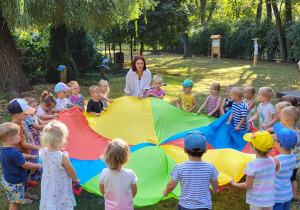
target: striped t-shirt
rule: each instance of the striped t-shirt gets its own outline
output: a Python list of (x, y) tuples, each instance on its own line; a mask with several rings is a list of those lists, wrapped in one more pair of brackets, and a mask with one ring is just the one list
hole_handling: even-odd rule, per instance
[(275, 195), (274, 182), (276, 174), (276, 165), (272, 158), (268, 157), (269, 158), (257, 158), (252, 161), (248, 163), (244, 171), (247, 176), (254, 177), (253, 184), (252, 188), (247, 190), (246, 201), (248, 204), (259, 207), (269, 207), (275, 205)]
[(202, 161), (196, 162), (188, 161), (183, 163), (179, 164), (174, 168), (170, 174), (175, 182), (180, 182), (181, 189), (181, 193), (179, 196), (179, 203), (182, 207), (192, 209), (203, 208), (207, 208), (211, 209), (212, 207), (211, 199), (211, 195), (209, 190), (210, 182), (217, 180), (219, 172), (217, 170), (214, 165), (208, 162)]
[[(232, 105), (232, 109), (233, 117), (234, 127), (238, 126), (243, 117), (247, 117), (247, 108), (246, 104), (242, 101), (242, 102), (238, 104), (234, 101)], [(241, 125), (240, 130), (246, 130), (247, 128), (247, 122), (245, 119), (245, 122)]]
[(278, 172), (276, 173), (275, 184), (275, 202), (278, 203), (284, 203), (292, 199), (293, 195), (291, 183), (290, 179), (292, 175), (294, 169), (296, 165), (296, 159), (295, 155), (291, 153), (292, 154), (288, 155), (281, 154), (274, 157), (278, 159), (280, 164), (280, 168)]

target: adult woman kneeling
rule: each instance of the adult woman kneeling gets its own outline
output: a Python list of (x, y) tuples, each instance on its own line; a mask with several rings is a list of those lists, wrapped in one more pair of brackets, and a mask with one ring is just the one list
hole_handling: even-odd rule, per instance
[(127, 96), (135, 96), (139, 98), (140, 100), (146, 97), (147, 97), (147, 92), (149, 91), (151, 82), (151, 72), (147, 67), (146, 69), (146, 64), (145, 59), (140, 55), (136, 55), (132, 63), (132, 67), (128, 72), (126, 76), (126, 85), (124, 91)]

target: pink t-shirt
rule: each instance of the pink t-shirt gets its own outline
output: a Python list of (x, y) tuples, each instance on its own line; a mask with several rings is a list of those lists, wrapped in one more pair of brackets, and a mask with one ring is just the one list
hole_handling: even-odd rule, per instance
[(150, 93), (160, 96), (161, 95), (165, 95), (165, 91), (161, 89), (160, 89), (157, 91), (156, 92), (153, 88), (153, 90), (150, 90), (148, 93), (149, 98), (150, 97), (152, 96), (149, 96), (149, 94), (152, 94)]

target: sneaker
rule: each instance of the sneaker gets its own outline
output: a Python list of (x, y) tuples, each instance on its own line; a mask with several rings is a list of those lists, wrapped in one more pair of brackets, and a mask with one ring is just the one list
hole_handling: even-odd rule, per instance
[(38, 185), (38, 183), (31, 180), (28, 180), (28, 186), (30, 187), (34, 187)]
[(300, 201), (296, 198), (292, 198), (291, 201), (293, 203), (298, 203)]

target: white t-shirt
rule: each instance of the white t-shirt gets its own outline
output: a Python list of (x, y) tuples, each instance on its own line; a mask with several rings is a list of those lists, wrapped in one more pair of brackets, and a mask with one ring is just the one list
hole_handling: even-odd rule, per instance
[[(142, 92), (142, 90), (147, 89), (147, 92), (150, 90), (151, 76), (151, 72), (147, 67), (147, 69), (143, 71), (143, 74), (140, 81), (136, 72), (132, 71), (132, 69), (129, 70), (126, 76), (126, 85), (124, 91), (125, 93), (131, 95), (129, 96), (134, 96), (138, 97)], [(144, 98), (148, 97), (147, 96), (147, 94), (148, 93), (144, 94)]]
[(42, 115), (51, 115), (52, 114), (52, 110), (46, 111), (40, 106), (38, 106), (36, 115), (39, 117)]
[(272, 115), (276, 113), (276, 111), (274, 107), (271, 103), (266, 104), (268, 105), (262, 105), (264, 104), (260, 103), (257, 109), (257, 110), (259, 114), (259, 119), (260, 125), (259, 123), (260, 129), (261, 131), (266, 130), (273, 127), (273, 125), (266, 127), (263, 130), (261, 126), (263, 124), (267, 124), (271, 122), (273, 120)]
[(61, 99), (57, 98), (56, 102), (57, 100), (57, 103), (55, 109), (68, 109), (72, 107), (73, 106), (73, 102), (72, 104), (71, 101), (67, 98)]
[(103, 169), (99, 177), (99, 183), (104, 185), (104, 189), (105, 193), (104, 197), (105, 201), (105, 209), (114, 210), (133, 210), (133, 200), (132, 189), (131, 185), (136, 183), (138, 179), (137, 178), (134, 172), (130, 169), (123, 169), (123, 167), (120, 171), (112, 170), (108, 169), (110, 168), (105, 168), (107, 169)]

